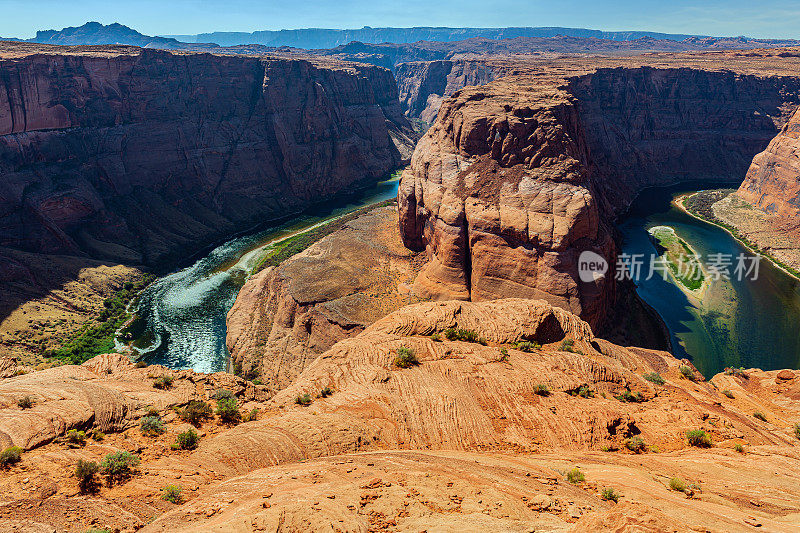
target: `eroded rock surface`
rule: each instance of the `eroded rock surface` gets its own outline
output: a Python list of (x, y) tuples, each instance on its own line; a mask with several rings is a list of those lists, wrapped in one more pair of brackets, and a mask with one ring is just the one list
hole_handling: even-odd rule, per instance
[(283, 262), (280, 266), (266, 268), (245, 283), (227, 317), (227, 344), (233, 359), (247, 371), (257, 370), (262, 382), (273, 391), (279, 390), (293, 381), (312, 360), (342, 339), (355, 336), (375, 321), (409, 303), (418, 301), (410, 287), (417, 269), (414, 265), (415, 254), (404, 247), (397, 232), (397, 211), (395, 206), (378, 208), (348, 223), (341, 229), (319, 241), (303, 252)]
[[(477, 529), (583, 531), (600, 528), (652, 532), (669, 530), (752, 531), (758, 525), (772, 531), (792, 531), (800, 514), (800, 454), (792, 425), (800, 416), (795, 399), (800, 393), (798, 372), (748, 371), (694, 382), (682, 377), (678, 362), (669, 353), (616, 346), (595, 337), (586, 322), (542, 301), (514, 299), (488, 302), (426, 302), (404, 307), (322, 354), (289, 386), (267, 401), (266, 389), (232, 378), (225, 384), (191, 373), (176, 373), (175, 390), (155, 391), (146, 376), (165, 371), (159, 367), (133, 368), (116, 356), (103, 356), (80, 367), (65, 367), (60, 371), (89, 376), (86, 382), (161, 410), (166, 433), (146, 438), (133, 426), (77, 449), (55, 441), (30, 450), (0, 480), (0, 523), (47, 523), (59, 531), (91, 525), (159, 531), (260, 531), (281, 523), (286, 528), (313, 529), (332, 522), (350, 530), (382, 529), (415, 530), (433, 524), (446, 529), (473, 522)], [(198, 450), (170, 450), (177, 432), (187, 427), (165, 409), (177, 400), (208, 399), (217, 388), (230, 388), (243, 404), (243, 412), (259, 407), (257, 419), (234, 427), (212, 419), (203, 424)], [(71, 471), (78, 459), (98, 460), (119, 448), (137, 452), (143, 460), (139, 476), (118, 485), (103, 484), (96, 496), (80, 496)], [(41, 375), (38, 396), (58, 395), (64, 386), (46, 371), (2, 380), (3, 391)], [(181, 485), (186, 503), (177, 507), (160, 499), (160, 490), (168, 484)], [(689, 447), (684, 432), (695, 429), (705, 430), (714, 443), (712, 448)], [(392, 364), (400, 347), (413, 348), (420, 364), (404, 369)], [(447, 328), (471, 329), (485, 344), (446, 339)], [(668, 488), (672, 476), (694, 485), (691, 496)], [(564, 473), (577, 465), (585, 475), (585, 482), (567, 483)], [(522, 352), (513, 343), (526, 339), (543, 343), (541, 350)], [(621, 496), (619, 505), (601, 499), (602, 489), (611, 487)], [(657, 371), (666, 380), (662, 386), (643, 379), (645, 373)], [(625, 444), (638, 436), (645, 444), (638, 454)], [(313, 396), (309, 407), (294, 403), (303, 392)], [(24, 417), (16, 406), (6, 405), (0, 413)], [(616, 399), (627, 390), (638, 395), (639, 402)], [(327, 385), (334, 392), (325, 398), (315, 396)], [(766, 422), (751, 415), (761, 411)]]

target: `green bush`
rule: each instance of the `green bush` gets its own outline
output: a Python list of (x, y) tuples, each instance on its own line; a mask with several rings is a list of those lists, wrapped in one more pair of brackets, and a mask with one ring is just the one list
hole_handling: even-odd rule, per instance
[(620, 395), (615, 396), (616, 399), (623, 402), (634, 403), (639, 403), (645, 400), (639, 391), (631, 391), (628, 389), (626, 389), (619, 394)]
[(687, 490), (688, 486), (685, 481), (678, 477), (674, 477), (670, 479), (669, 485), (670, 489), (679, 492), (684, 492)]
[(143, 435), (152, 437), (157, 436), (165, 432), (165, 428), (161, 419), (154, 416), (145, 416), (140, 421), (140, 430)]
[(152, 406), (148, 406), (145, 411), (145, 416), (155, 417), (159, 417), (160, 415), (159, 410)]
[(603, 488), (601, 493), (601, 497), (603, 500), (610, 501), (617, 503), (621, 495), (612, 488)]
[(81, 492), (86, 493), (94, 492), (98, 489), (98, 484), (95, 476), (100, 470), (98, 463), (91, 461), (87, 461), (80, 459), (77, 464), (75, 472), (75, 476), (78, 480), (79, 488)]
[(91, 438), (96, 441), (100, 442), (104, 440), (106, 435), (101, 431), (100, 430), (96, 428), (92, 430), (91, 434)]
[(641, 453), (647, 450), (647, 446), (644, 440), (639, 436), (633, 436), (625, 441), (626, 448), (635, 453)]
[(81, 446), (85, 445), (86, 440), (86, 436), (85, 432), (75, 429), (71, 429), (66, 433), (65, 437), (65, 441), (70, 444)]
[(311, 394), (300, 394), (302, 395), (298, 395), (295, 399), (295, 402), (297, 405), (306, 406), (310, 405), (313, 401), (310, 395)]
[(334, 391), (331, 387), (330, 387), (325, 386), (320, 392), (320, 397), (325, 398), (326, 398), (332, 395)]
[(446, 338), (451, 341), (459, 340), (461, 341), (486, 345), (487, 341), (478, 335), (474, 330), (460, 329), (448, 328), (443, 332)]
[(742, 444), (738, 443), (736, 445), (735, 443), (734, 450), (736, 451), (743, 454), (744, 452), (744, 448)]
[(0, 454), (0, 468), (5, 468), (13, 464), (20, 462), (23, 451), (20, 447), (16, 446), (12, 446), (4, 449)]
[(559, 351), (574, 353), (575, 352), (574, 347), (574, 340), (570, 339), (564, 339), (561, 344), (559, 348)]
[(132, 476), (140, 462), (140, 460), (138, 456), (127, 451), (118, 451), (105, 456), (100, 466), (100, 470), (107, 478), (110, 484), (123, 481)]
[(793, 427), (795, 437), (799, 440), (800, 440), (800, 423), (795, 423)]
[(33, 407), (34, 403), (33, 399), (31, 396), (27, 395), (22, 397), (17, 400), (17, 405), (22, 409), (28, 409)]
[(547, 385), (543, 384), (537, 384), (534, 388), (534, 393), (541, 396), (547, 396), (551, 393)]
[(252, 381), (252, 383), (255, 385), (262, 385), (263, 383), (261, 379), (257, 378)]
[(220, 389), (216, 391), (212, 397), (214, 400), (227, 399), (234, 398), (235, 396), (232, 392), (226, 389)]
[(182, 499), (182, 487), (175, 485), (168, 485), (161, 489), (161, 499), (172, 503), (177, 504), (181, 503)]
[(659, 373), (655, 372), (651, 372), (643, 375), (644, 379), (653, 383), (657, 385), (665, 385), (665, 380)]
[(442, 342), (442, 340), (441, 336), (437, 333), (433, 334), (430, 337), (433, 342)]
[(509, 354), (507, 349), (503, 347), (503, 348), (500, 349), (500, 356), (498, 359), (499, 362), (508, 362), (509, 358)]
[(409, 368), (420, 364), (416, 356), (415, 352), (411, 349), (405, 347), (401, 347), (397, 349), (397, 354), (393, 362), (394, 366), (401, 368)]
[(767, 418), (766, 415), (759, 411), (755, 411), (753, 414), (754, 417), (764, 422), (767, 422)]
[(687, 379), (694, 382), (697, 378), (694, 372), (689, 366), (685, 365), (681, 365), (679, 368), (679, 372)]
[(177, 435), (176, 442), (172, 446), (173, 449), (180, 450), (190, 450), (195, 449), (199, 440), (199, 436), (197, 432), (193, 429), (188, 430)]
[(738, 377), (744, 379), (749, 379), (749, 376), (743, 367), (737, 368), (730, 367), (726, 367), (724, 370), (725, 375), (733, 376)]
[(731, 399), (734, 399), (734, 395), (733, 394), (730, 390), (726, 389), (722, 391), (722, 394)]
[(577, 466), (567, 472), (566, 477), (569, 482), (573, 484), (577, 484), (581, 483), (585, 481), (585, 476)]
[(186, 407), (178, 412), (179, 417), (184, 421), (190, 423), (196, 427), (199, 427), (203, 420), (209, 419), (212, 415), (212, 410), (210, 405), (203, 401), (195, 400), (191, 400)]
[(154, 380), (153, 384), (153, 388), (165, 390), (171, 388), (174, 380), (172, 376), (165, 375), (159, 377)]
[(224, 397), (217, 400), (217, 408), (216, 413), (224, 423), (236, 423), (241, 420), (241, 415), (236, 398), (232, 397)]
[(541, 349), (541, 345), (535, 342), (527, 341), (521, 341), (516, 344), (516, 349), (523, 352), (528, 353)]
[(688, 440), (688, 443), (692, 446), (704, 448), (712, 446), (712, 441), (710, 436), (702, 429), (697, 429), (688, 431), (687, 431), (686, 435)]
[(592, 398), (596, 395), (587, 385), (583, 385), (575, 389), (568, 391), (571, 396), (576, 396), (584, 398)]
[(258, 415), (259, 411), (258, 408), (255, 407), (252, 409), (247, 413), (242, 414), (242, 421), (244, 422), (248, 422), (252, 421), (257, 420)]

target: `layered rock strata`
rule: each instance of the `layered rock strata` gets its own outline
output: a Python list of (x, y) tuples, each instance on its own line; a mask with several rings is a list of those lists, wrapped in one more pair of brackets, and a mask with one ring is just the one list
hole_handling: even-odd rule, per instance
[[(13, 421), (10, 441), (28, 446), (20, 428), (34, 427), (45, 413), (62, 414), (71, 400), (88, 412), (94, 406), (84, 398), (101, 389), (123, 399), (129, 413), (146, 413), (149, 404), (161, 412), (166, 432), (156, 437), (142, 435), (130, 416), (113, 418), (101, 409), (95, 419), (69, 419), (62, 429), (104, 427), (116, 432), (77, 448), (56, 441), (30, 449), (0, 479), (0, 526), (47, 524), (60, 530), (89, 525), (150, 531), (217, 530), (259, 531), (274, 526), (314, 529), (333, 522), (356, 531), (389, 527), (408, 531), (432, 524), (455, 528), (467, 519), (486, 528), (522, 530), (537, 528), (576, 532), (614, 527), (626, 531), (694, 530), (749, 531), (757, 526), (776, 531), (790, 531), (796, 524), (800, 463), (793, 426), (800, 415), (795, 404), (800, 378), (796, 371), (766, 372), (755, 370), (693, 381), (682, 376), (679, 362), (668, 353), (616, 346), (594, 336), (587, 323), (542, 301), (514, 299), (489, 302), (430, 302), (408, 306), (378, 321), (355, 337), (341, 341), (308, 366), (292, 384), (267, 401), (266, 388), (237, 380), (172, 371), (158, 367), (136, 368), (118, 355), (105, 356), (80, 367), (64, 367), (0, 380), (0, 420)], [(221, 387), (230, 390), (242, 403), (243, 414), (259, 407), (257, 419), (233, 427), (215, 419), (204, 422), (197, 450), (171, 451), (177, 432), (187, 429), (169, 409), (193, 399), (207, 400)], [(129, 481), (101, 488), (93, 497), (80, 495), (72, 472), (78, 459), (95, 460), (119, 449), (137, 452), (142, 459), (141, 472)], [(163, 486), (181, 485), (186, 503), (177, 507), (160, 499)], [(711, 448), (691, 447), (685, 438), (688, 430), (703, 430), (711, 439)], [(419, 363), (403, 369), (394, 364), (400, 348), (413, 349)], [(471, 330), (483, 343), (446, 339), (448, 328)], [(150, 382), (162, 374), (174, 375), (173, 389), (155, 391)], [(563, 474), (578, 465), (586, 481), (568, 484)], [(668, 489), (672, 476), (694, 486), (686, 493)], [(21, 410), (14, 402), (21, 393), (31, 394), (34, 407)], [(618, 505), (601, 499), (603, 488), (613, 488), (621, 497)], [(542, 344), (542, 350), (520, 351), (517, 343), (525, 340)], [(663, 386), (643, 378), (654, 371), (664, 379)], [(308, 393), (313, 404), (300, 406), (295, 399)], [(111, 418), (125, 424), (103, 426)], [(318, 395), (326, 386), (332, 394)], [(766, 421), (751, 415), (758, 410)]]
[[(408, 248), (425, 251), (430, 260), (414, 284), (420, 297), (483, 300), (513, 296), (541, 298), (576, 313), (597, 327), (605, 322), (615, 298), (614, 270), (616, 251), (608, 225), (646, 187), (693, 179), (725, 181), (744, 174), (753, 156), (766, 145), (800, 100), (800, 77), (738, 75), (734, 72), (643, 68), (600, 69), (572, 76), (539, 75), (509, 76), (480, 87), (462, 89), (443, 104), (436, 121), (417, 146), (410, 169), (404, 171), (398, 195), (401, 235)], [(579, 257), (587, 251), (601, 256), (609, 268), (604, 277), (579, 277)]]
[(220, 238), (265, 220), (282, 217), (365, 181), (382, 177), (402, 160), (390, 137), (390, 130), (409, 129), (398, 105), (396, 85), (390, 72), (377, 67), (297, 60), (171, 53), (163, 51), (107, 47), (103, 49), (0, 56), (3, 89), (0, 93), (0, 169), (5, 185), (0, 193), (0, 245), (33, 252), (83, 254), (95, 258), (156, 266), (174, 262)]

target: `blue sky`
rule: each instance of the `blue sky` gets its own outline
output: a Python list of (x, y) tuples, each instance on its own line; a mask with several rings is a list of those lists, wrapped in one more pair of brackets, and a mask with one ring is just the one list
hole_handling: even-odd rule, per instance
[(610, 1), (568, 0), (309, 0), (83, 0), (0, 0), (0, 36), (31, 38), (37, 29), (59, 29), (93, 20), (105, 23), (120, 22), (147, 34), (189, 34), (212, 31), (245, 31), (308, 27), (351, 28), (365, 26), (561, 26), (616, 30), (632, 29), (681, 33), (786, 38), (800, 38), (800, 0), (714, 0), (698, 1), (676, 0), (618, 0)]

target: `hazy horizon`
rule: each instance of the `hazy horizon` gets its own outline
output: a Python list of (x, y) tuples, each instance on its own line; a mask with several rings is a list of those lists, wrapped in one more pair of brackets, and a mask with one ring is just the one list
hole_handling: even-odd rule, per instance
[(247, 0), (232, 0), (224, 5), (208, 0), (176, 0), (172, 2), (141, 0), (112, 5), (100, 0), (82, 0), (65, 5), (55, 0), (0, 0), (5, 15), (0, 22), (0, 37), (33, 38), (37, 31), (83, 25), (90, 20), (108, 24), (118, 22), (147, 35), (193, 35), (202, 33), (314, 28), (339, 29), (356, 29), (364, 27), (465, 27), (488, 28), (517, 27), (562, 27), (595, 29), (605, 31), (644, 31), (665, 33), (800, 39), (800, 4), (785, 0), (769, 0), (758, 4), (741, 0), (712, 0), (703, 2), (679, 0), (668, 3), (652, 0), (616, 0), (608, 2), (590, 2), (586, 0), (567, 0), (557, 4), (542, 1), (500, 0), (490, 3), (474, 0), (443, 0), (437, 3), (419, 0), (393, 1), (378, 3), (367, 0), (343, 0), (339, 2), (312, 0), (296, 3)]

